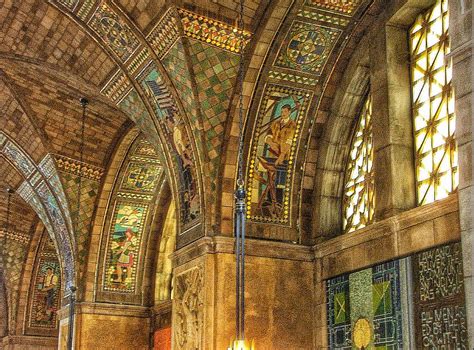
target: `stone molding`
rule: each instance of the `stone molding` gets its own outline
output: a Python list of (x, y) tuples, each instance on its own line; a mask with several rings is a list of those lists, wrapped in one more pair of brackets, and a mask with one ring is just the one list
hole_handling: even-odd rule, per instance
[(9, 345), (17, 345), (34, 346), (49, 347), (56, 348), (58, 344), (58, 338), (56, 337), (29, 336), (25, 335), (17, 336), (11, 335), (3, 337), (1, 340), (3, 347), (7, 347)]
[[(247, 256), (281, 259), (303, 261), (314, 261), (313, 247), (288, 243), (251, 239), (246, 239), (245, 252)], [(203, 237), (191, 244), (182, 248), (170, 255), (174, 267), (180, 266), (194, 259), (207, 254), (234, 254), (235, 239), (230, 237), (222, 237)]]
[[(439, 245), (460, 239), (460, 234), (458, 214), (458, 194), (454, 193), (447, 198), (427, 205), (414, 208), (378, 222), (359, 230), (333, 238), (313, 246), (309, 246), (271, 241), (251, 239), (246, 239), (246, 255), (251, 256), (302, 261), (312, 261), (320, 259), (330, 259), (332, 264), (337, 262), (337, 270), (338, 274), (349, 272), (378, 263), (380, 259), (361, 255), (349, 263), (337, 258), (341, 252), (351, 254), (351, 252), (365, 253), (371, 251), (374, 244), (391, 244), (392, 250), (388, 250), (388, 245), (380, 247), (379, 253), (383, 253), (384, 259), (388, 260), (402, 257)], [(230, 237), (203, 237), (191, 244), (182, 248), (170, 255), (174, 267), (180, 266), (190, 261), (206, 254), (234, 254), (234, 239)], [(325, 278), (332, 278), (335, 274), (328, 272)]]
[(322, 270), (322, 279), (330, 278), (345, 273), (368, 267), (377, 263), (410, 255), (429, 248), (451, 242), (460, 240), (460, 234), (458, 200), (458, 194), (454, 193), (447, 198), (436, 202), (409, 210), (361, 229), (332, 239), (315, 246), (315, 258), (320, 261)]
[(172, 307), (172, 300), (165, 300), (167, 301), (163, 301), (155, 305), (151, 308), (151, 310), (153, 313), (154, 314), (162, 314), (171, 311)]
[[(151, 312), (149, 307), (129, 305), (120, 304), (100, 303), (94, 303), (84, 302), (82, 303), (76, 303), (75, 308), (75, 315), (86, 314), (100, 315), (115, 316), (136, 317), (141, 318), (150, 318)], [(69, 307), (65, 306), (58, 311), (58, 315), (61, 320), (69, 318)]]

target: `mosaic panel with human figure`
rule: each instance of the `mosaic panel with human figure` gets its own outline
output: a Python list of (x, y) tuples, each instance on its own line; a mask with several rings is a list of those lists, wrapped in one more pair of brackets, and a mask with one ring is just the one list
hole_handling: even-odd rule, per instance
[(147, 213), (148, 205), (139, 203), (127, 203), (119, 201), (116, 205), (111, 225), (111, 230), (107, 250), (107, 259), (104, 289), (114, 291), (134, 291), (135, 289), (137, 262), (138, 264), (140, 245)]
[(31, 291), (32, 295), (30, 303), (28, 322), (28, 329), (33, 328), (42, 328), (57, 329), (57, 312), (60, 306), (61, 288), (61, 274), (60, 265), (54, 244), (45, 230), (40, 245), (39, 254), (36, 259), (36, 268), (34, 274), (34, 278)]
[(182, 117), (179, 112), (164, 82), (155, 67), (152, 65), (144, 72), (142, 84), (150, 100), (155, 108), (156, 113), (160, 118), (161, 125), (167, 140), (168, 145), (170, 145), (175, 165), (179, 192), (180, 218), (181, 225), (185, 228), (193, 225), (200, 216), (200, 203), (198, 189), (196, 181), (197, 177), (191, 142)]
[(285, 223), (289, 221), (292, 174), (294, 170), (294, 156), (303, 117), (305, 115), (310, 94), (304, 91), (278, 86), (269, 86), (266, 90), (259, 110), (255, 136), (253, 143), (249, 171), (247, 216), (251, 219), (256, 221)]

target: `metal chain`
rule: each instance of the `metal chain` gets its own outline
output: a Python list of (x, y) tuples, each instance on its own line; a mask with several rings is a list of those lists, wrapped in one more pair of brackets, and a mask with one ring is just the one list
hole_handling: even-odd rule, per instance
[(238, 186), (243, 186), (244, 183), (243, 176), (244, 140), (244, 131), (243, 100), (243, 92), (244, 70), (244, 53), (245, 49), (244, 34), (244, 0), (240, 0), (240, 4), (238, 22), (238, 28), (240, 36), (240, 50), (239, 73), (239, 101), (238, 105), (239, 111), (239, 138), (238, 157), (239, 155), (238, 164), (238, 171), (237, 182)]
[(80, 143), (80, 147), (79, 152), (80, 150), (79, 177), (78, 188), (77, 203), (76, 226), (76, 230), (80, 229), (79, 228), (80, 214), (81, 201), (82, 185), (82, 174), (84, 150), (85, 126), (86, 113), (86, 109), (88, 104), (88, 100), (83, 97), (80, 101), (82, 108), (81, 132), (80, 137), (81, 142)]

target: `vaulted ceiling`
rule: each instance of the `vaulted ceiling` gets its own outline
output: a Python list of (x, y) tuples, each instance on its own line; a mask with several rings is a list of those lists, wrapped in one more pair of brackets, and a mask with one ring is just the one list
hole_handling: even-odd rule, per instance
[[(265, 110), (266, 101), (282, 101), (285, 94), (302, 106), (298, 121), (298, 140), (294, 143), (290, 159), (295, 176), (287, 181), (288, 196), (282, 204), (282, 210), (267, 217), (248, 211), (250, 231), (257, 237), (308, 243), (312, 240), (307, 230), (311, 221), (315, 171), (317, 159), (318, 143), (330, 114), (330, 105), (345, 66), (364, 29), (379, 10), (368, 0), (341, 1), (305, 0), (246, 0), (244, 7), (245, 31), (235, 30), (239, 9), (239, 0), (190, 1), (184, 0), (6, 0), (0, 8), (0, 129), (22, 149), (36, 166), (49, 154), (55, 160), (64, 192), (54, 194), (58, 202), (67, 201), (62, 210), (65, 216), (92, 216), (101, 177), (97, 176), (87, 213), (78, 213), (73, 205), (77, 183), (61, 172), (65, 165), (81, 159), (81, 109), (79, 98), (85, 95), (90, 101), (86, 118), (82, 161), (99, 175), (104, 173), (120, 140), (134, 124), (161, 153), (178, 206), (187, 200), (194, 217), (180, 219), (180, 231), (195, 231), (178, 243), (182, 245), (204, 233), (232, 234), (232, 194), (236, 174), (238, 121), (237, 105), (240, 52), (245, 47), (243, 78), (243, 104), (246, 121), (245, 151), (250, 168), (258, 159), (260, 124), (269, 110)], [(10, 159), (0, 156), (0, 199), (5, 202), (5, 187), (19, 188), (26, 178)], [(28, 236), (38, 219), (33, 210), (16, 195), (12, 211), (23, 219), (16, 230)], [(178, 174), (183, 173), (183, 160), (190, 164), (192, 185), (180, 183)], [(70, 234), (72, 242), (87, 242)], [(247, 182), (256, 181), (250, 174)], [(79, 251), (88, 247), (75, 247)]]

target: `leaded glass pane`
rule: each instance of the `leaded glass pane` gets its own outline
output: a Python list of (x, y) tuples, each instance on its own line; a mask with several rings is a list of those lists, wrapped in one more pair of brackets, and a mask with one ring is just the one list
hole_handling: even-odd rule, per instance
[(346, 172), (345, 179), (343, 206), (343, 226), (344, 232), (350, 232), (361, 228), (372, 222), (374, 211), (374, 189), (373, 166), (373, 152), (372, 129), (372, 103), (370, 93), (364, 104), (353, 139)]
[(457, 188), (458, 183), (457, 160), (457, 150), (454, 138), (455, 127), (454, 100), (451, 82), (452, 70), (452, 62), (445, 56), (450, 52), (448, 32), (448, 8), (447, 0), (438, 0), (434, 7), (427, 12), (418, 16), (410, 31), (411, 68), (412, 78), (412, 104), (415, 148), (417, 192), (418, 204), (420, 205), (444, 198)]

